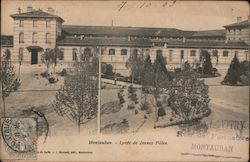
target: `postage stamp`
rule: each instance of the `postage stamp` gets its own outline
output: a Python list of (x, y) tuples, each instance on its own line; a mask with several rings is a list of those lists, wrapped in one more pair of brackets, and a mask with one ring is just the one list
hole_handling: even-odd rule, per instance
[(37, 132), (37, 122), (35, 118), (3, 118), (1, 128), (3, 144), (2, 149), (6, 154), (6, 155), (14, 158), (18, 158), (25, 157), (25, 153), (26, 154), (28, 158), (33, 157), (35, 156), (30, 156), (30, 154), (35, 154), (36, 150)]

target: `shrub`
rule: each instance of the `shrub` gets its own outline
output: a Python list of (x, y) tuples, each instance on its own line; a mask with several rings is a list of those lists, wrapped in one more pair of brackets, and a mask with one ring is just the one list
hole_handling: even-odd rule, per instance
[(206, 74), (213, 74), (213, 69), (211, 61), (211, 59), (210, 55), (208, 51), (204, 50), (203, 52), (202, 50), (202, 56), (204, 61), (203, 64), (203, 73)]
[(130, 93), (134, 93), (135, 91), (135, 90), (131, 84), (128, 88), (128, 92)]
[(218, 69), (217, 68), (213, 68), (213, 73), (218, 73)]
[(135, 102), (136, 103), (138, 99), (136, 94), (132, 94), (129, 96), (127, 97), (131, 99), (130, 100)]
[(182, 73), (181, 72), (181, 68), (175, 68), (174, 70), (176, 74)]
[(141, 108), (142, 111), (147, 111), (149, 108), (149, 103), (147, 102), (143, 102), (145, 103), (142, 103), (140, 108)]
[(48, 76), (48, 71), (44, 71), (46, 72), (42, 72), (40, 75), (45, 78), (49, 77)]
[(162, 107), (158, 109), (158, 116), (161, 117), (166, 115), (166, 113), (164, 109), (164, 107), (163, 109)]
[(227, 83), (226, 84), (228, 83), (233, 85), (237, 84), (238, 80), (239, 82), (240, 74), (240, 63), (236, 55), (235, 55), (232, 61), (225, 77), (223, 81), (223, 83)]
[(61, 76), (65, 76), (67, 73), (66, 69), (64, 68), (63, 68), (61, 73), (60, 74)]
[(208, 87), (209, 86), (205, 85), (204, 80), (198, 80), (197, 76), (196, 75), (192, 75), (190, 76), (180, 76), (174, 79), (171, 83), (171, 85), (169, 91), (169, 103), (171, 108), (175, 115), (182, 119), (186, 121), (189, 121), (198, 116), (204, 114), (207, 110), (208, 112), (209, 108), (208, 105), (210, 100), (208, 94)]
[(57, 82), (58, 80), (58, 78), (53, 77), (49, 77), (48, 79), (49, 83), (53, 83), (52, 84)]
[(239, 81), (244, 85), (248, 85), (249, 84), (249, 80), (248, 76), (243, 74), (244, 75), (240, 75)]
[(130, 110), (135, 109), (135, 106), (131, 104), (132, 105), (128, 105), (128, 109)]

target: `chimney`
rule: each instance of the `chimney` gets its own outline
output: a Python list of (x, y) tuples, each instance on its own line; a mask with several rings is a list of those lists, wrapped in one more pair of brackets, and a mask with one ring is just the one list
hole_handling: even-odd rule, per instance
[(241, 22), (242, 21), (242, 17), (237, 17), (237, 23)]
[(51, 14), (54, 14), (54, 9), (52, 7), (48, 7), (47, 12)]
[(27, 7), (27, 12), (31, 12), (32, 11), (32, 7), (30, 6)]
[(19, 6), (18, 11), (19, 15), (21, 12), (21, 8)]

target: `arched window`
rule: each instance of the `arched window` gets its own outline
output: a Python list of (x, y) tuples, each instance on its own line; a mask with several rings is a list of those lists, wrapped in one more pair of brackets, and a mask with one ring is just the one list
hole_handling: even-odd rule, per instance
[(73, 48), (72, 53), (72, 60), (75, 61), (77, 60), (77, 48)]
[(127, 49), (122, 49), (121, 51), (121, 55), (127, 55)]
[(64, 48), (60, 48), (59, 52), (60, 50), (59, 54), (59, 58), (58, 56), (59, 60), (63, 60), (64, 58)]
[(19, 34), (19, 43), (24, 43), (24, 34), (25, 33), (21, 32)]
[(115, 49), (109, 49), (109, 55), (115, 55)]
[(35, 32), (33, 32), (32, 37), (32, 43), (37, 43), (37, 33)]

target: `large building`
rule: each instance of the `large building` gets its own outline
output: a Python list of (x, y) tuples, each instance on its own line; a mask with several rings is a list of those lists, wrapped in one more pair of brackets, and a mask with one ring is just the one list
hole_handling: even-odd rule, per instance
[(213, 63), (218, 65), (223, 64), (229, 64), (236, 53), (240, 61), (249, 59), (249, 20), (242, 21), (238, 17), (238, 22), (225, 26), (225, 30), (191, 31), (186, 31), (173, 28), (156, 28), (134, 27), (100, 26), (89, 26), (67, 25), (62, 25), (64, 21), (61, 17), (54, 15), (54, 11), (51, 7), (46, 11), (32, 9), (32, 7), (28, 7), (26, 12), (22, 12), (18, 8), (18, 13), (11, 15), (14, 21), (14, 31), (13, 36), (1, 36), (1, 45), (2, 49), (8, 48), (11, 52), (11, 61), (18, 61), (23, 55), (23, 62), (30, 64), (41, 64), (41, 55), (45, 50), (57, 47), (60, 49), (63, 55), (59, 61), (63, 63), (71, 62), (81, 58), (81, 54), (91, 54), (96, 53), (102, 55), (102, 61), (113, 64), (119, 69), (125, 69), (125, 63), (131, 53), (138, 52), (145, 54), (150, 54), (153, 61), (157, 53), (162, 53), (166, 60), (170, 68), (180, 66), (185, 60), (191, 63), (200, 62), (200, 50), (207, 50), (211, 52)]

